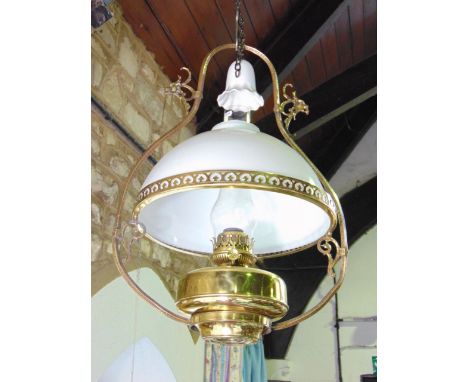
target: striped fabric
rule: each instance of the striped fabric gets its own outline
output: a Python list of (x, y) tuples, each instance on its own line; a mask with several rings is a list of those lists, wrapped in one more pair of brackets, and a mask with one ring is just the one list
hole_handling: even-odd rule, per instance
[(244, 346), (236, 345), (227, 346), (207, 342), (205, 345), (205, 369), (204, 382), (267, 382), (263, 344), (260, 340), (257, 344)]

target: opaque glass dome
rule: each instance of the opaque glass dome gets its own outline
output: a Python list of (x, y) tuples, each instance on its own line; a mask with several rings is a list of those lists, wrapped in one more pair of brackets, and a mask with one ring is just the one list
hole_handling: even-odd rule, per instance
[(284, 254), (296, 251), (313, 244), (335, 224), (335, 213), (333, 203), (310, 166), (298, 153), (282, 141), (261, 132), (255, 125), (242, 121), (233, 120), (219, 123), (210, 131), (195, 136), (178, 145), (168, 153), (155, 165), (142, 186), (139, 204), (136, 208), (139, 221), (145, 225), (147, 234), (158, 242), (169, 247), (189, 252), (210, 255), (212, 251), (211, 239), (215, 235), (210, 215), (222, 187), (234, 187), (248, 188), (255, 210), (256, 225), (252, 234), (254, 241), (254, 253), (258, 256)]

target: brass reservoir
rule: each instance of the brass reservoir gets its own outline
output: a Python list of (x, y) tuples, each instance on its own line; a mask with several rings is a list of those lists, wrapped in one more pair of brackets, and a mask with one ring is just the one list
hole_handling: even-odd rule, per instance
[(288, 312), (286, 285), (280, 277), (268, 271), (242, 266), (219, 266), (199, 269), (189, 272), (179, 285), (176, 304), (179, 310), (191, 315), (191, 323), (197, 326), (204, 339), (227, 344), (244, 343), (244, 344), (253, 343), (259, 340), (264, 332), (271, 328), (271, 323), (282, 318)]

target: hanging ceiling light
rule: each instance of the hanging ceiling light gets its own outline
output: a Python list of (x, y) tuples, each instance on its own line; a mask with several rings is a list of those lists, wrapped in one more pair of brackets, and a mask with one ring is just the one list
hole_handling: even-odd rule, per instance
[[(223, 343), (253, 343), (272, 330), (281, 330), (295, 325), (311, 316), (327, 303), (344, 281), (347, 259), (347, 245), (345, 223), (338, 198), (324, 177), (297, 145), (288, 130), (290, 122), (301, 112), (308, 113), (308, 106), (294, 92), (287, 93), (290, 83), (283, 87), (284, 102), (281, 102), (277, 74), (271, 62), (263, 53), (249, 46), (244, 46), (243, 22), (237, 1), (237, 43), (218, 46), (206, 56), (201, 67), (197, 91), (188, 85), (192, 75), (185, 67), (188, 77), (183, 83), (181, 77), (168, 88), (168, 92), (193, 102), (190, 111), (180, 123), (152, 144), (133, 167), (120, 198), (113, 241), (114, 259), (119, 272), (131, 287), (150, 304), (171, 318), (198, 330), (205, 339)], [(144, 238), (174, 250), (197, 256), (209, 256), (214, 266), (189, 272), (178, 288), (176, 306), (184, 315), (171, 312), (143, 291), (127, 273), (120, 255), (123, 250), (128, 256), (134, 243)], [(228, 70), (226, 89), (218, 98), (218, 104), (225, 109), (224, 119), (209, 131), (195, 136), (181, 143), (163, 157), (153, 168), (142, 185), (133, 213), (133, 220), (124, 225), (121, 221), (121, 214), (129, 185), (142, 164), (162, 143), (192, 121), (200, 105), (208, 65), (215, 54), (226, 49), (236, 49), (236, 60)], [(328, 258), (328, 274), (333, 277), (333, 267), (340, 261), (340, 274), (334, 286), (315, 307), (296, 317), (276, 324), (288, 311), (286, 286), (283, 280), (273, 273), (255, 267), (257, 260), (284, 256), (315, 246)], [(263, 99), (256, 91), (253, 66), (243, 58), (245, 48), (265, 62), (271, 73), (273, 89), (274, 112), (278, 127), (286, 143), (261, 132), (250, 120), (250, 113), (263, 105)], [(331, 236), (336, 227), (339, 231), (338, 240)]]

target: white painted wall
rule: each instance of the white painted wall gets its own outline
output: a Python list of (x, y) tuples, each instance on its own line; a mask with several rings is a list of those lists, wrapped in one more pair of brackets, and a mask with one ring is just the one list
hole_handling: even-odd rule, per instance
[(365, 183), (377, 175), (377, 121), (369, 129), (330, 180), (331, 186), (340, 197), (357, 187)]
[(128, 347), (125, 351), (118, 356), (100, 378), (98, 382), (153, 382), (157, 381), (170, 382), (177, 382), (174, 375), (165, 358), (148, 338), (144, 337)]
[[(336, 359), (336, 340), (334, 324), (334, 302), (330, 302), (317, 314), (297, 327), (286, 358), (289, 362), (291, 382), (338, 382), (338, 377)], [(374, 227), (359, 239), (352, 247), (349, 254), (349, 265), (345, 281), (338, 295), (338, 305), (340, 318), (354, 316), (377, 316), (376, 296), (377, 228)], [(341, 354), (343, 382), (359, 382), (361, 374), (372, 373), (372, 367), (371, 356), (377, 354), (377, 349), (344, 349)], [(344, 324), (340, 332), (341, 347), (359, 345), (376, 345), (376, 323), (372, 322)], [(315, 295), (309, 303), (307, 309), (316, 304), (319, 300), (333, 285), (333, 279), (326, 278)]]
[[(201, 338), (195, 346), (188, 331), (184, 326), (169, 319), (158, 312), (137, 296), (122, 279), (118, 278), (97, 293), (92, 299), (92, 382), (98, 381), (115, 359), (119, 357), (134, 341), (146, 337), (152, 342), (164, 357), (178, 382), (193, 381), (203, 381), (204, 345)], [(139, 285), (152, 296), (158, 296), (158, 300), (166, 306), (176, 310), (172, 298), (164, 287), (158, 276), (148, 269), (140, 269), (140, 278)], [(130, 275), (136, 279), (138, 271), (133, 271)], [(135, 310), (137, 323), (135, 331)]]

